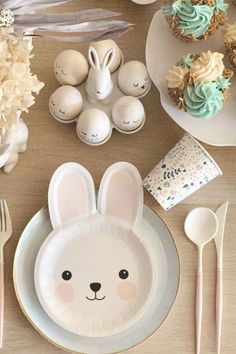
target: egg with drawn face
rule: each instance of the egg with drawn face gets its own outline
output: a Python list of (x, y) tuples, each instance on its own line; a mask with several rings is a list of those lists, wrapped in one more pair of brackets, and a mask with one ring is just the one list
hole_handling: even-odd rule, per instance
[(81, 111), (83, 106), (83, 100), (79, 90), (71, 86), (65, 86), (59, 87), (51, 96), (49, 100), (49, 108), (50, 112), (55, 119), (63, 123), (69, 123), (73, 122), (77, 118)]
[(86, 78), (88, 74), (89, 68), (88, 62), (83, 54), (75, 50), (65, 50), (59, 54), (56, 58), (54, 64), (54, 72), (57, 80), (60, 84), (65, 85), (70, 85), (75, 86), (81, 84)]
[(135, 130), (142, 126), (145, 120), (145, 111), (143, 106), (140, 100), (134, 97), (130, 96), (125, 96), (121, 98), (115, 103), (115, 104), (112, 110), (112, 119), (114, 123), (117, 128), (123, 131), (130, 132)]
[(90, 108), (83, 112), (80, 116), (78, 121), (76, 130), (78, 135), (81, 139), (83, 141), (89, 144), (94, 145), (99, 144), (106, 141), (109, 137), (111, 133), (111, 127), (110, 120), (106, 114), (102, 110)]
[(149, 90), (151, 86), (151, 81), (149, 76), (147, 70), (146, 66), (142, 63), (138, 61), (131, 61), (122, 66), (118, 74), (118, 84), (121, 91), (128, 95), (133, 95), (131, 96), (139, 97), (143, 96), (148, 93)]

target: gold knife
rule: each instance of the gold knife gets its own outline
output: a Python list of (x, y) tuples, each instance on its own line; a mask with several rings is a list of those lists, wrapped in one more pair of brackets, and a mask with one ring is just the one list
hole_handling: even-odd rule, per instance
[(221, 348), (221, 340), (222, 326), (223, 304), (223, 248), (224, 234), (226, 218), (229, 202), (227, 201), (217, 209), (216, 214), (218, 221), (218, 230), (216, 235), (214, 239), (217, 253), (217, 279), (216, 302), (216, 330), (217, 350), (217, 354), (220, 354)]

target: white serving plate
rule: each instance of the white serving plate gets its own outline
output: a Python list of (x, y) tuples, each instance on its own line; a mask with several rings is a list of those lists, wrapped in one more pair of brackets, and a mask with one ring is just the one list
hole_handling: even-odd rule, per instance
[(50, 319), (41, 306), (37, 297), (34, 282), (34, 267), (36, 258), (39, 250), (42, 244), (52, 229), (47, 208), (43, 209), (37, 213), (27, 225), (20, 239), (15, 253), (13, 274), (16, 294), (20, 305), (25, 315), (34, 327), (47, 339), (54, 344), (63, 349), (79, 353), (89, 353), (89, 354), (121, 352), (140, 343), (157, 330), (166, 318), (176, 298), (179, 283), (180, 269), (178, 253), (174, 242), (169, 230), (159, 216), (149, 208), (145, 206), (141, 225), (138, 233), (141, 238), (144, 234), (152, 245), (154, 254), (161, 270), (158, 276), (158, 283), (151, 304), (142, 315), (141, 320), (134, 323), (124, 330), (112, 335), (97, 338), (93, 337), (80, 336), (67, 331), (59, 326)]
[[(153, 18), (148, 34), (146, 48), (146, 58), (149, 74), (153, 82), (160, 92), (162, 106), (169, 116), (186, 131), (193, 136), (203, 142), (211, 145), (220, 146), (236, 146), (236, 76), (232, 79), (231, 94), (224, 107), (216, 116), (208, 120), (199, 119), (192, 117), (187, 113), (181, 111), (173, 105), (168, 95), (165, 77), (167, 72), (170, 67), (176, 64), (182, 56), (188, 53), (198, 53), (209, 50), (213, 51), (224, 52), (223, 36), (220, 30), (206, 41), (199, 41), (195, 43), (188, 43), (175, 38), (172, 34), (161, 11), (158, 11)], [(236, 21), (236, 10), (233, 6), (229, 10), (229, 21), (232, 22)], [(225, 61), (227, 65), (229, 68), (229, 64)]]
[(133, 2), (141, 5), (145, 5), (150, 4), (158, 0), (132, 0)]

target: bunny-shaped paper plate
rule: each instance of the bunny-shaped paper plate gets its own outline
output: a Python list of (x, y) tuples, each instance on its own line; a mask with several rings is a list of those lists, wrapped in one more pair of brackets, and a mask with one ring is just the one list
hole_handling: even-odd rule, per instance
[(111, 166), (106, 172), (101, 183), (96, 204), (95, 188), (92, 177), (87, 170), (80, 165), (73, 163), (63, 164), (57, 171), (52, 178), (49, 189), (49, 211), (53, 230), (40, 249), (35, 266), (35, 286), (40, 301), (47, 314), (59, 325), (65, 329), (81, 336), (96, 337), (111, 336), (126, 329), (140, 319), (145, 310), (149, 307), (156, 289), (158, 269), (156, 261), (151, 248), (146, 242), (138, 237), (135, 231), (139, 225), (142, 217), (143, 205), (143, 190), (141, 177), (135, 167), (127, 163), (118, 163)]
[(131, 61), (123, 65), (123, 55), (117, 44), (112, 40), (107, 40), (95, 43), (88, 49), (88, 60), (79, 52), (75, 50), (67, 50), (60, 53), (55, 60), (54, 68), (56, 79), (63, 85), (54, 91), (49, 100), (49, 108), (50, 112), (55, 119), (62, 123), (70, 123), (77, 122), (76, 131), (79, 138), (88, 145), (97, 146), (104, 144), (110, 139), (113, 129), (125, 134), (132, 134), (137, 132), (143, 127), (146, 117), (145, 110), (140, 98), (147, 94), (151, 86), (151, 82), (145, 65), (138, 61)]
[(49, 191), (49, 213), (46, 207), (36, 214), (28, 224), (19, 241), (15, 255), (13, 272), (15, 289), (19, 303), (25, 315), (35, 328), (47, 339), (61, 348), (75, 353), (106, 354), (121, 352), (140, 343), (157, 330), (166, 318), (176, 298), (179, 282), (179, 257), (174, 241), (167, 227), (158, 215), (148, 207), (143, 205), (143, 192), (141, 178), (136, 168), (128, 163), (121, 162), (111, 166), (103, 176), (97, 199), (92, 178), (88, 171), (78, 164), (70, 163), (61, 166), (55, 173), (51, 181)]

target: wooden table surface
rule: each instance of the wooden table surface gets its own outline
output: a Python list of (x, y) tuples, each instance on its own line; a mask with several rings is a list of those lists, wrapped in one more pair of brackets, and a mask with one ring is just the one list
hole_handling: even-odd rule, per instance
[[(6, 301), (5, 308), (4, 345), (2, 353), (33, 354), (64, 353), (60, 349), (56, 348), (37, 333), (24, 316), (17, 302), (13, 287), (12, 268), (14, 253), (21, 234), (28, 221), (47, 201), (47, 191), (51, 175), (60, 164), (70, 161), (79, 162), (90, 170), (98, 187), (102, 175), (108, 166), (114, 162), (124, 160), (131, 162), (137, 167), (143, 178), (182, 136), (183, 132), (168, 116), (160, 106), (158, 90), (153, 86), (149, 95), (143, 99), (147, 113), (147, 121), (144, 127), (139, 133), (129, 136), (114, 132), (110, 141), (103, 146), (96, 148), (87, 146), (78, 139), (73, 125), (63, 125), (55, 121), (48, 112), (48, 97), (58, 86), (53, 74), (53, 60), (62, 49), (74, 47), (85, 52), (88, 47), (54, 43), (40, 40), (35, 45), (32, 69), (46, 85), (25, 120), (29, 126), (30, 133), (28, 151), (20, 157), (20, 163), (11, 175), (0, 174), (0, 196), (7, 199), (11, 213), (14, 229), (14, 233), (5, 249), (5, 283)], [(156, 333), (140, 345), (129, 351), (134, 354), (193, 354), (195, 342), (194, 327), (195, 279), (197, 265), (197, 253), (195, 248), (186, 238), (183, 231), (184, 218), (191, 209), (198, 206), (206, 206), (215, 209), (226, 200), (230, 200), (230, 205), (225, 235), (224, 286), (224, 310), (222, 354), (231, 354), (236, 353), (236, 229), (236, 150), (232, 148), (220, 148), (207, 146), (208, 151), (212, 154), (223, 170), (223, 177), (218, 178), (171, 211), (165, 212), (160, 208), (151, 196), (145, 193), (145, 202), (157, 211), (167, 224), (172, 232), (179, 252), (181, 264), (181, 278), (179, 292), (174, 306), (166, 321)], [(160, 6), (159, 1), (149, 6), (139, 6), (128, 0), (75, 0), (67, 9), (82, 9), (100, 7), (122, 12), (124, 18), (136, 24), (135, 29), (123, 37), (118, 41), (127, 61), (134, 59), (145, 61), (145, 40), (152, 17)], [(204, 299), (204, 313), (202, 339), (202, 354), (216, 353), (215, 342), (215, 285), (216, 257), (214, 245), (212, 242), (207, 248), (204, 255), (205, 286)]]

